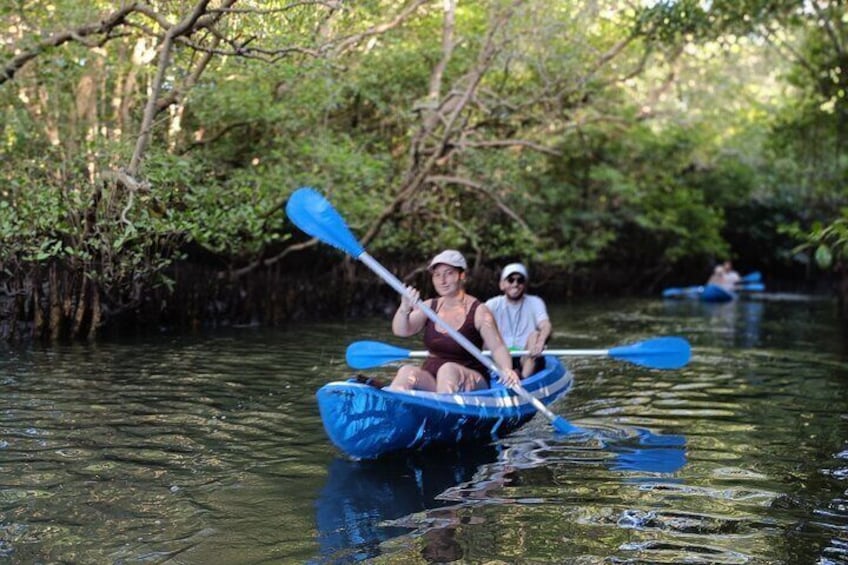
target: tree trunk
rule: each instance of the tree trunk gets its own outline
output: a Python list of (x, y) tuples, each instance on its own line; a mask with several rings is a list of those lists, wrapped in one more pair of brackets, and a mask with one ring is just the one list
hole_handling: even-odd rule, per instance
[(33, 296), (33, 321), (32, 336), (35, 337), (43, 335), (45, 323), (44, 311), (43, 309), (41, 287), (41, 276), (40, 271), (36, 270), (33, 274), (32, 280), (31, 280)]
[(97, 330), (101, 322), (101, 308), (99, 287), (96, 282), (91, 282), (90, 286), (91, 300), (91, 318), (88, 333), (88, 340), (91, 341), (95, 340)]
[(49, 277), (49, 319), (48, 324), (50, 341), (57, 341), (60, 336), (62, 321), (62, 302), (59, 291), (59, 275), (57, 271), (56, 262), (50, 264)]
[(80, 335), (84, 320), (88, 303), (87, 297), (89, 284), (87, 275), (83, 272), (81, 275), (81, 280), (76, 309), (73, 318), (73, 323), (71, 333), (71, 338), (76, 338)]

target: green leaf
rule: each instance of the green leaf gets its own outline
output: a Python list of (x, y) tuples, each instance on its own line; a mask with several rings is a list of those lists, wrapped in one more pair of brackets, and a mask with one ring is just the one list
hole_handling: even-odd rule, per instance
[(830, 249), (828, 245), (822, 244), (818, 246), (815, 252), (815, 258), (816, 262), (820, 268), (825, 269), (829, 269), (832, 264), (833, 257)]

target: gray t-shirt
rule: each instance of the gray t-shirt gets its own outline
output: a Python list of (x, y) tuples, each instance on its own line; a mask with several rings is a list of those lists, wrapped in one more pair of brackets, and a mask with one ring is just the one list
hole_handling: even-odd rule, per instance
[(538, 329), (538, 324), (549, 319), (544, 301), (538, 296), (525, 294), (520, 302), (516, 304), (511, 304), (503, 294), (488, 300), (486, 304), (493, 314), (506, 346), (513, 349), (525, 349), (530, 334)]

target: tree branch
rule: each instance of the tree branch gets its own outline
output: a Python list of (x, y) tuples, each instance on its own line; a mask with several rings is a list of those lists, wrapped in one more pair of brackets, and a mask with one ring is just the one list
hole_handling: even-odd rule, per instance
[[(195, 25), (206, 12), (207, 7), (212, 0), (199, 0), (190, 13), (178, 23), (168, 29), (160, 49), (159, 61), (155, 77), (151, 87), (151, 92), (145, 107), (139, 134), (133, 154), (128, 167), (128, 173), (133, 176), (137, 174), (142, 160), (149, 143), (154, 118), (160, 109), (159, 104), (159, 95), (161, 91), (165, 75), (169, 67), (175, 38), (197, 31)], [(226, 0), (224, 7), (231, 6), (237, 0)], [(209, 25), (208, 21), (203, 25)]]
[[(512, 17), (516, 8), (524, 0), (514, 0), (512, 4), (493, 18), (474, 66), (457, 83), (465, 86), (450, 92), (435, 109), (427, 105), (422, 116), (422, 124), (411, 142), (411, 162), (398, 191), (390, 203), (384, 208), (361, 239), (365, 246), (377, 236), (385, 223), (400, 207), (417, 193), (433, 170), (450, 150), (451, 140), (462, 136), (462, 124), (458, 123), (469, 102), (474, 96), (482, 79), (503, 44), (496, 42), (497, 35)], [(442, 68), (452, 56), (454, 43), (452, 35), (455, 3), (448, 0), (445, 4), (442, 47), (443, 51), (441, 61), (432, 69), (429, 96), (433, 94), (434, 89), (440, 89)], [(437, 138), (433, 146), (427, 146), (427, 140)]]
[(99, 22), (86, 24), (73, 29), (59, 32), (52, 34), (32, 48), (21, 52), (4, 65), (0, 77), (0, 85), (14, 78), (15, 74), (29, 62), (36, 58), (49, 48), (57, 47), (69, 42), (79, 42), (87, 45), (85, 38), (95, 35), (106, 34), (96, 45), (102, 45), (107, 41), (115, 36), (111, 35), (113, 30), (125, 23), (127, 17), (138, 9), (139, 2), (132, 2), (107, 16)]
[(447, 183), (461, 185), (472, 189), (483, 194), (494, 202), (499, 209), (512, 219), (524, 229), (532, 233), (532, 231), (527, 223), (498, 197), (490, 191), (482, 184), (462, 177), (447, 175), (432, 175), (427, 177), (427, 182), (438, 183)]
[(229, 277), (232, 281), (247, 274), (260, 267), (269, 267), (280, 261), (288, 255), (292, 253), (316, 246), (319, 242), (317, 238), (313, 238), (307, 241), (291, 245), (276, 255), (264, 259), (260, 258), (238, 269), (232, 270), (225, 273), (220, 273), (219, 278)]

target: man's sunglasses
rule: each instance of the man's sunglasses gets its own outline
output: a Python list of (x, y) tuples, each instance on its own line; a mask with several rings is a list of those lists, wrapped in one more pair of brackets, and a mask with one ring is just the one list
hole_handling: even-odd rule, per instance
[(521, 276), (511, 276), (507, 278), (508, 283), (513, 283), (524, 284), (525, 282), (525, 278)]

